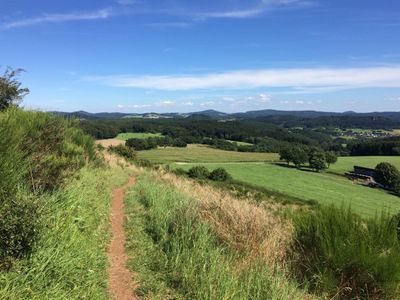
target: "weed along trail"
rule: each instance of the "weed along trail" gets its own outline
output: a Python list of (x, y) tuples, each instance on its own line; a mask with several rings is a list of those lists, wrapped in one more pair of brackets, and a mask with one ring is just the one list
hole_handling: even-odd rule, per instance
[(108, 287), (111, 299), (125, 300), (132, 299), (136, 299), (136, 298), (133, 292), (134, 287), (132, 277), (132, 273), (127, 269), (126, 264), (128, 258), (125, 249), (125, 243), (126, 239), (124, 229), (124, 204), (123, 200), (126, 189), (135, 184), (135, 177), (130, 177), (129, 181), (124, 186), (114, 189), (113, 193), (112, 202), (111, 214), (110, 218), (112, 239), (108, 249), (108, 259), (109, 263), (108, 274)]

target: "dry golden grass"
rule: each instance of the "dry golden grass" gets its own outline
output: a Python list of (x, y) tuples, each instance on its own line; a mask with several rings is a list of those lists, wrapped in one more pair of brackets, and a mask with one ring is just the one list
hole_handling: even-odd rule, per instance
[(191, 180), (176, 176), (170, 173), (159, 172), (154, 175), (168, 182), (174, 186), (180, 192), (197, 200), (197, 205), (193, 206), (194, 213), (212, 226), (221, 242), (226, 244), (233, 249), (246, 254), (243, 263), (262, 256), (271, 268), (283, 265), (285, 261), (288, 247), (292, 239), (292, 225), (287, 221), (278, 216), (275, 211), (283, 207), (278, 204), (274, 204), (262, 205), (251, 199), (241, 200), (234, 198), (230, 193), (207, 185), (203, 185)]
[(108, 148), (110, 146), (117, 146), (122, 144), (125, 145), (125, 141), (118, 139), (114, 138), (112, 139), (108, 139), (96, 140), (96, 144), (99, 144), (106, 148)]

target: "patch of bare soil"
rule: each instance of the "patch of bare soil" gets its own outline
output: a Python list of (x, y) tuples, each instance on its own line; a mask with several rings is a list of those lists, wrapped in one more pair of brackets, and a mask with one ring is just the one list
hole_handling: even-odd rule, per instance
[(132, 186), (135, 182), (135, 177), (131, 177), (127, 183), (124, 186), (114, 189), (113, 193), (112, 202), (111, 214), (110, 218), (112, 238), (108, 250), (108, 259), (109, 263), (108, 274), (108, 287), (111, 299), (126, 300), (137, 299), (134, 293), (135, 286), (133, 280), (133, 274), (127, 269), (126, 265), (128, 257), (125, 251), (125, 243), (126, 239), (124, 229), (124, 204), (123, 200), (125, 191), (128, 187)]

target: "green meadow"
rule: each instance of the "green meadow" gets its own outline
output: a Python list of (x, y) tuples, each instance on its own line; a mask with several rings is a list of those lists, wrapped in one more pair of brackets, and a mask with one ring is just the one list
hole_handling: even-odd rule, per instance
[[(220, 167), (225, 168), (232, 176), (236, 180), (242, 181), (274, 191), (305, 200), (315, 200), (322, 204), (332, 204), (350, 206), (358, 213), (365, 216), (373, 216), (377, 213), (379, 214), (384, 210), (394, 213), (400, 211), (400, 198), (384, 191), (363, 186), (355, 183), (342, 176), (326, 173), (318, 173), (300, 170), (270, 163), (263, 163), (229, 164), (218, 163), (214, 164), (209, 163), (204, 165), (211, 170)], [(176, 165), (176, 163), (173, 168), (181, 167), (187, 170), (195, 164)]]
[(374, 168), (381, 162), (388, 162), (400, 169), (400, 157), (398, 156), (355, 156), (351, 157), (340, 157), (337, 162), (330, 166), (329, 171), (334, 173), (343, 174), (346, 172), (353, 170), (353, 166), (356, 165), (365, 167)]
[(160, 133), (119, 133), (116, 138), (120, 140), (126, 141), (127, 140), (133, 138), (143, 139), (147, 138), (156, 137), (160, 137), (163, 135)]
[(216, 149), (203, 145), (188, 145), (187, 147), (181, 148), (169, 147), (143, 151), (138, 151), (138, 158), (149, 160), (154, 163), (162, 163), (160, 164), (180, 162), (184, 163), (219, 162), (257, 162), (274, 161), (279, 160), (279, 155), (275, 153), (250, 153), (227, 151)]

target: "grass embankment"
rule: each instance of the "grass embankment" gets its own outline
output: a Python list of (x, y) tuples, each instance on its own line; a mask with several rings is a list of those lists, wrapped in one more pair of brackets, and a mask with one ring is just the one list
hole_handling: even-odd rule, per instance
[[(392, 195), (382, 190), (365, 187), (354, 183), (344, 177), (326, 173), (320, 173), (310, 172), (268, 163), (262, 164), (203, 164), (211, 170), (220, 167), (224, 168), (232, 175), (233, 179), (245, 182), (300, 199), (307, 200), (313, 200), (323, 204), (330, 204), (350, 206), (358, 213), (364, 216), (373, 217), (376, 213), (380, 214), (382, 210), (387, 210), (394, 214), (400, 211), (400, 201), (398, 196)], [(193, 166), (198, 164), (187, 164), (185, 165), (173, 165), (173, 168), (179, 167), (187, 170)]]
[(291, 230), (290, 226), (273, 213), (255, 204), (234, 199), (227, 193), (218, 192), (214, 189), (169, 175), (169, 184), (155, 175), (146, 174), (139, 177), (137, 183), (125, 200), (128, 214), (126, 227), (128, 240), (127, 247), (130, 258), (129, 266), (136, 274), (136, 278), (139, 282), (139, 288), (135, 291), (144, 299), (300, 299), (307, 297), (304, 293), (296, 288), (296, 284), (290, 283), (284, 270), (284, 260)]
[(143, 139), (155, 137), (162, 137), (162, 134), (160, 133), (119, 133), (116, 138), (117, 139), (125, 141), (129, 139), (135, 138), (139, 139)]
[(204, 145), (192, 144), (194, 145), (189, 145), (185, 148), (178, 148), (170, 147), (144, 151), (139, 151), (137, 155), (141, 159), (146, 159), (154, 163), (159, 163), (163, 164), (165, 163), (184, 162), (189, 163), (212, 162), (257, 162), (274, 161), (279, 160), (279, 155), (275, 153), (249, 153), (229, 151), (214, 149)]
[[(315, 297), (326, 299), (397, 299), (399, 295), (400, 263), (399, 255), (400, 247), (396, 229), (400, 220), (384, 215), (379, 218), (363, 219), (347, 209), (324, 206), (306, 211), (271, 203), (257, 204), (250, 199), (240, 201), (220, 190), (169, 174), (148, 173), (141, 176), (125, 201), (128, 215), (126, 226), (128, 242), (129, 267), (135, 272), (139, 287), (136, 291), (142, 299), (311, 299)], [(315, 296), (308, 294), (298, 286), (313, 292)]]
[(0, 272), (0, 299), (108, 299), (107, 290), (107, 277), (106, 270), (107, 262), (105, 249), (108, 242), (108, 220), (111, 191), (113, 187), (120, 185), (126, 180), (127, 176), (121, 169), (103, 169), (86, 167), (79, 172), (77, 178), (63, 189), (52, 194), (44, 195), (39, 199), (42, 207), (42, 213), (40, 219), (41, 224), (36, 243), (29, 258), (15, 262), (10, 270), (6, 272)]

